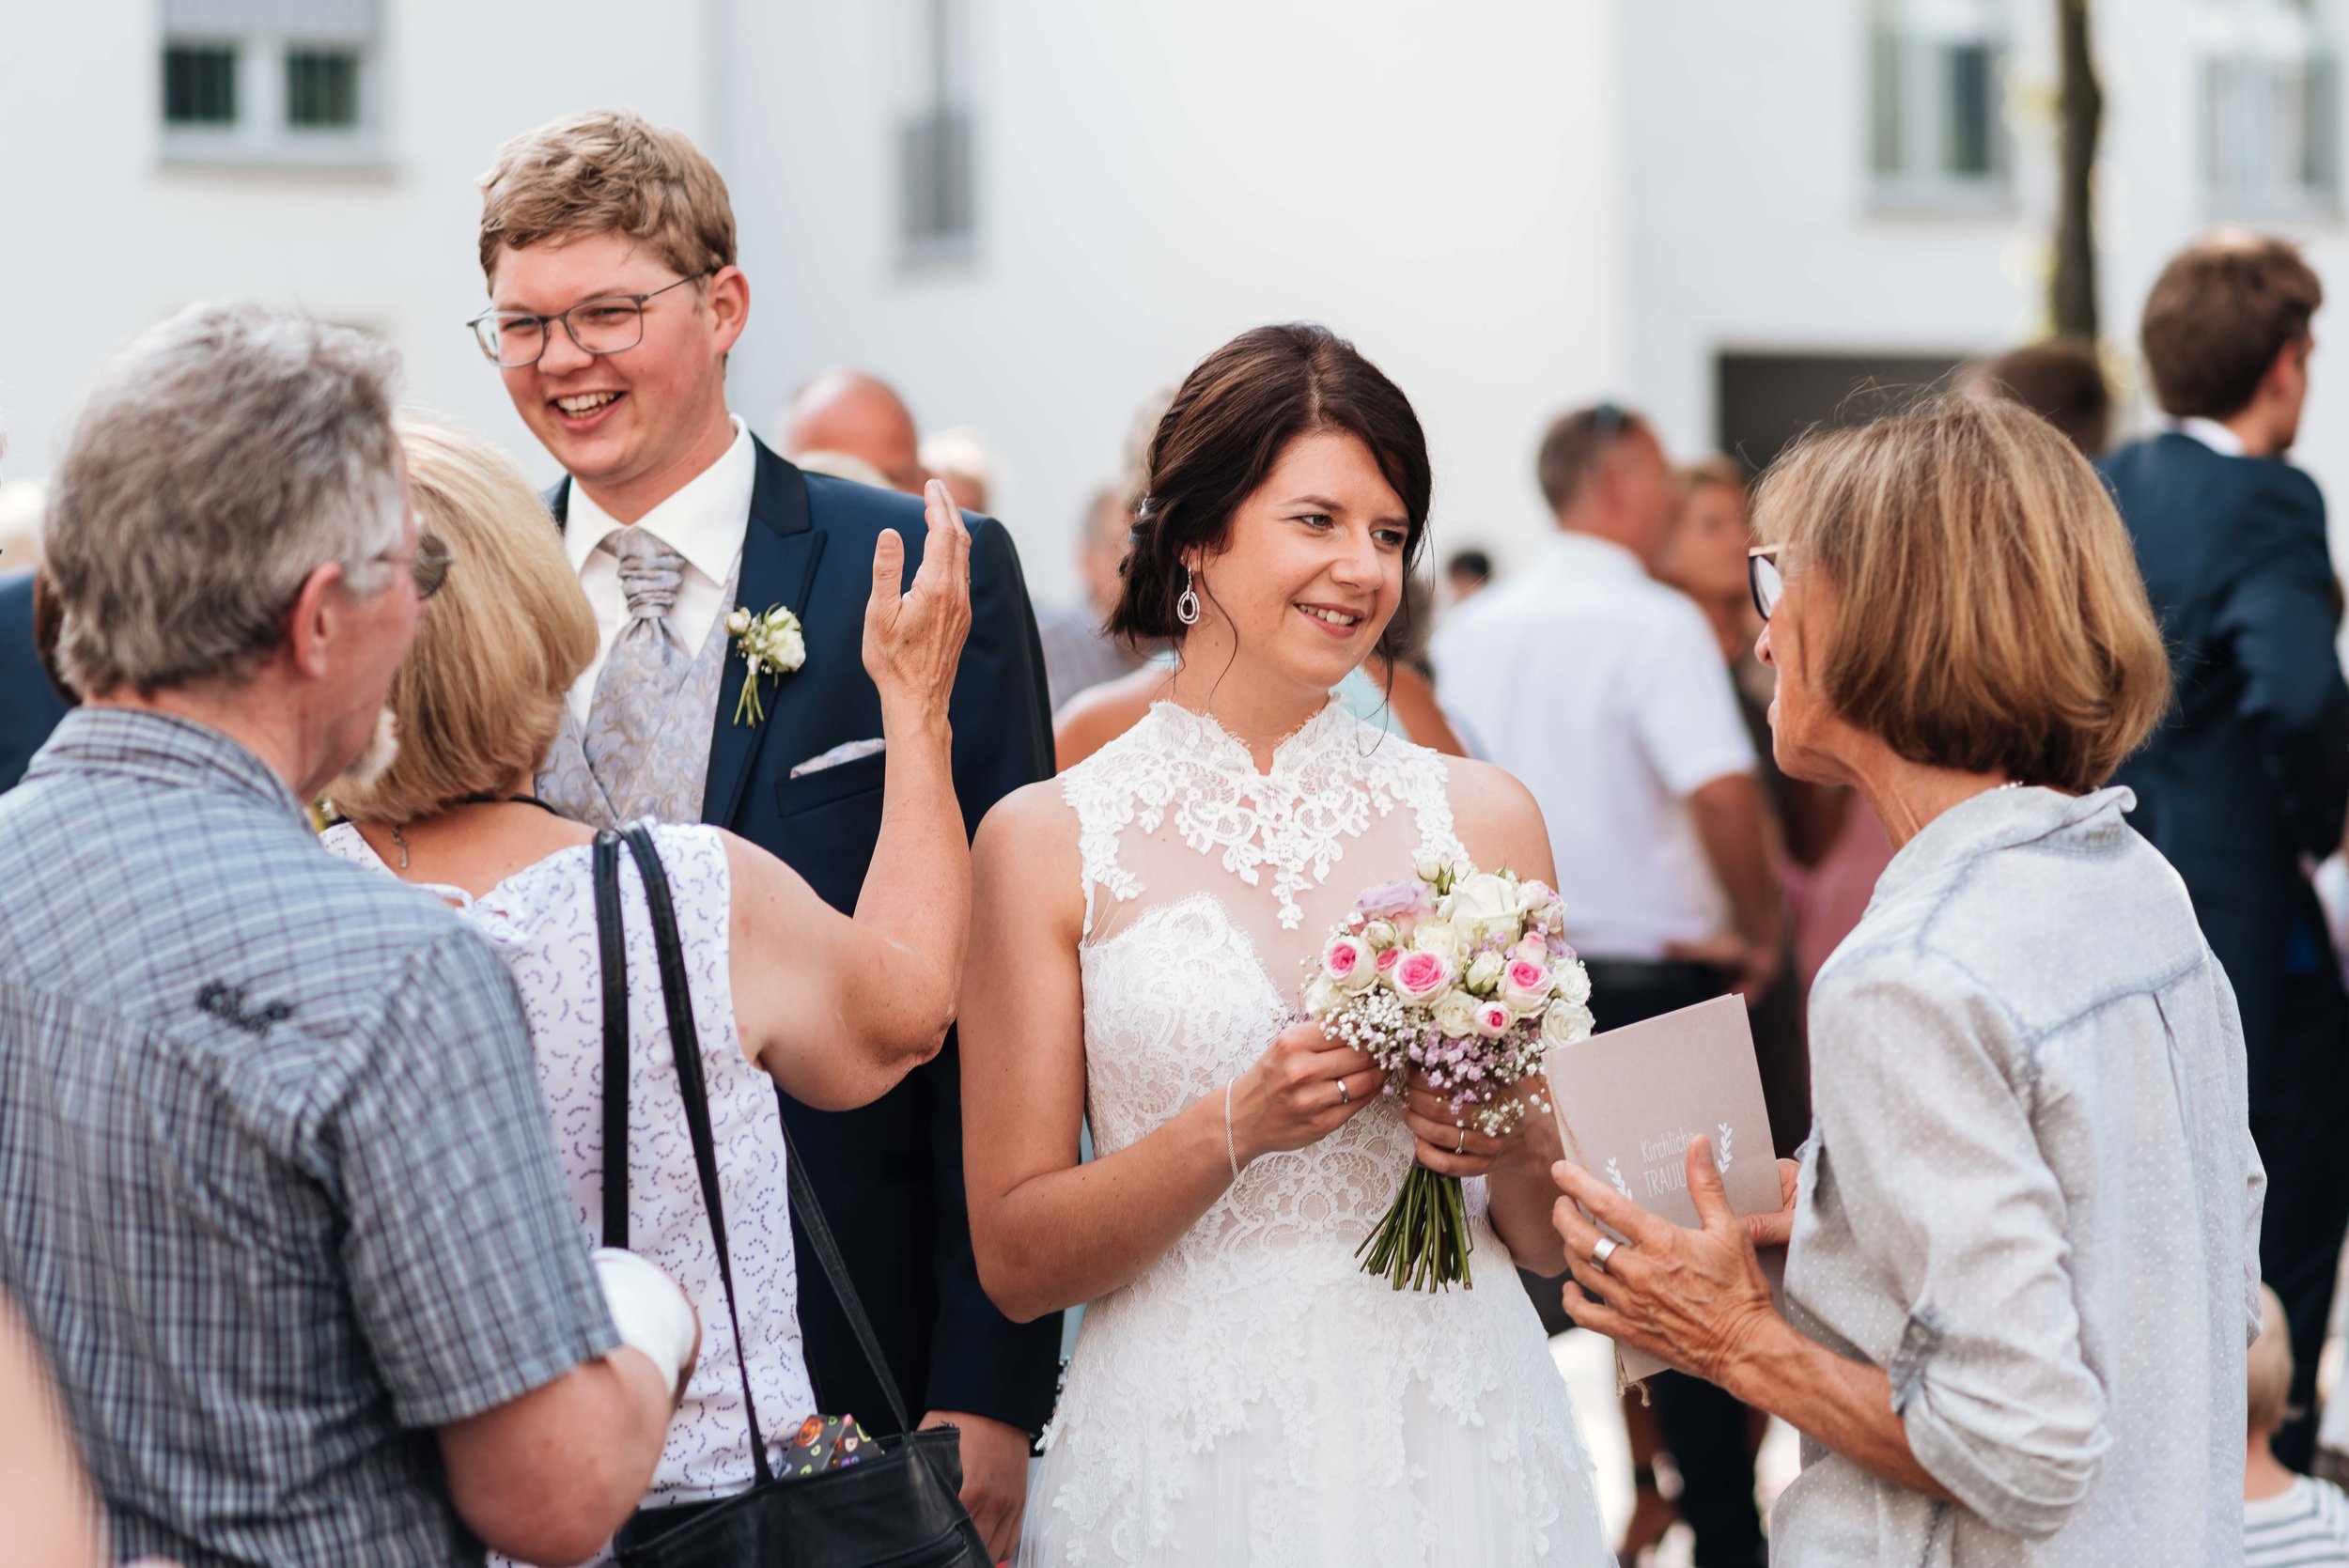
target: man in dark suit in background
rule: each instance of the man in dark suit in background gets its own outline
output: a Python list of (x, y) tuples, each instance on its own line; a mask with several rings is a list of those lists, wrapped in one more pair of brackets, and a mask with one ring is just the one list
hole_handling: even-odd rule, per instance
[(43, 670), (35, 644), (34, 573), (28, 569), (0, 575), (0, 792), (11, 788), (21, 780), (30, 761), (68, 710)]
[(2278, 1457), (2304, 1471), (2312, 1458), (2314, 1380), (2349, 1205), (2349, 1001), (2306, 867), (2340, 846), (2349, 795), (2349, 696), (2335, 651), (2341, 599), (2328, 553), (2324, 501), (2310, 477), (2283, 459), (2297, 435), (2321, 284), (2291, 244), (2232, 232), (2196, 243), (2169, 263), (2148, 297), (2141, 332), (2145, 362), (2171, 429), (2115, 450), (2102, 463), (2135, 543), (2155, 609), (2174, 654), (2175, 699), (2163, 727), (2117, 779), (2138, 794), (2133, 822), (2185, 878), (2205, 936), (2234, 988), (2248, 1053), (2250, 1126), (2269, 1179), (2261, 1247), (2262, 1271), (2285, 1303), (2296, 1365), (2292, 1402), (2307, 1412), (2276, 1438)]
[[(623, 113), (593, 112), (553, 123), (508, 143), (485, 179), (480, 256), (493, 307), (475, 327), (520, 414), (568, 474), (549, 496), (603, 636), (538, 782), (551, 803), (591, 823), (652, 816), (721, 825), (779, 855), (840, 909), (854, 908), (879, 832), (885, 766), (879, 699), (860, 656), (878, 536), (894, 527), (915, 569), (926, 532), (920, 499), (801, 471), (754, 439), (726, 407), (725, 365), (750, 308), (724, 182), (688, 139)], [(963, 1181), (957, 1049), (952, 1034), (938, 1057), (873, 1106), (840, 1114), (783, 1103), (793, 1156), (806, 1167), (910, 1410), (960, 1429), (965, 1501), (997, 1556), (1009, 1556), (1024, 1507), (1030, 1438), (1048, 1418), (1055, 1389), (1059, 1319), (1012, 1325), (982, 1293), (972, 1251)], [(995, 520), (971, 516), (972, 623), (952, 704), (955, 786), (972, 828), (1001, 796), (1052, 772), (1049, 716), (1033, 615), (1011, 539)], [(821, 1408), (888, 1431), (888, 1410), (802, 1233), (798, 1241), (798, 1309)], [(803, 662), (760, 682), (761, 718), (741, 710), (746, 662), (730, 645), (727, 612), (787, 607), (801, 624)], [(803, 1412), (776, 1412), (765, 1424), (773, 1433)]]
[[(20, 550), (0, 550), (0, 793), (19, 784), (34, 753), (39, 751), (68, 710), (45, 673), (36, 646), (34, 573)], [(0, 527), (0, 533), (16, 537), (14, 523)], [(5, 439), (0, 439), (0, 453), (5, 453)]]

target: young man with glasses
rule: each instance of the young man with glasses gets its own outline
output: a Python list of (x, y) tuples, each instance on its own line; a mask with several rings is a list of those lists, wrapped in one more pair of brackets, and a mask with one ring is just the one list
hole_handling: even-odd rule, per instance
[[(723, 826), (780, 856), (839, 909), (854, 908), (879, 829), (884, 771), (879, 697), (860, 657), (877, 538), (894, 528), (915, 569), (926, 530), (919, 499), (801, 472), (759, 442), (727, 407), (725, 361), (745, 329), (751, 302), (724, 181), (688, 139), (624, 113), (595, 111), (547, 125), (507, 143), (485, 178), (478, 253), (491, 298), (473, 327), (521, 415), (567, 474), (548, 496), (601, 629), (602, 648), (570, 694), (567, 722), (539, 779), (540, 795), (568, 814), (597, 826), (648, 817)], [(1032, 1436), (1050, 1415), (1057, 1365), (1058, 1318), (1014, 1326), (984, 1296), (972, 1255), (963, 1187), (957, 1056), (952, 1035), (938, 1057), (871, 1108), (832, 1114), (785, 1100), (782, 1114), (912, 1409), (961, 1429), (965, 1503), (1000, 1556), (1017, 1541)], [(1049, 712), (1034, 620), (1013, 544), (998, 521), (970, 518), (972, 626), (952, 705), (956, 788), (971, 827), (1003, 794), (1051, 773)], [(882, 1431), (887, 1409), (818, 1266), (798, 1247), (799, 1306), (809, 1367), (821, 1406)], [(804, 663), (761, 681), (761, 720), (739, 709), (747, 667), (724, 629), (728, 612), (781, 606), (800, 619)]]

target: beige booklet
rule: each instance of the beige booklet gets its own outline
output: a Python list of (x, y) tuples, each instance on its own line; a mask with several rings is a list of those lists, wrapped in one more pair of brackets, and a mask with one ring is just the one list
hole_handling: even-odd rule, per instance
[[(1781, 1188), (1745, 1002), (1734, 994), (1548, 1050), (1544, 1065), (1567, 1158), (1596, 1173), (1645, 1210), (1686, 1227), (1699, 1222), (1686, 1186), (1686, 1149), (1695, 1137), (1708, 1138), (1732, 1207), (1739, 1216), (1774, 1212), (1781, 1206)], [(1618, 1343), (1622, 1375), (1626, 1383), (1644, 1379), (1666, 1366), (1653, 1355)], [(1772, 1248), (1761, 1254), (1775, 1292), (1782, 1270), (1783, 1250)]]

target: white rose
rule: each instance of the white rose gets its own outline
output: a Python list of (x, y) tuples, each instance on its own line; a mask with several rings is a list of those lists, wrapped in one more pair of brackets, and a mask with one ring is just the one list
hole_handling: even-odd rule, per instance
[(1562, 1000), (1553, 1002), (1543, 1016), (1541, 1038), (1545, 1048), (1572, 1045), (1589, 1037), (1594, 1021), (1588, 1009), (1579, 1004)]
[(803, 636), (796, 621), (786, 629), (782, 629), (773, 641), (770, 660), (777, 670), (787, 673), (798, 670), (804, 662), (806, 655)]
[(1446, 994), (1434, 1007), (1432, 1017), (1435, 1026), (1444, 1036), (1454, 1039), (1465, 1039), (1476, 1032), (1476, 1004), (1473, 999), (1461, 991), (1455, 990)]
[(1503, 971), (1503, 961), (1498, 954), (1486, 952), (1478, 955), (1468, 966), (1465, 978), (1465, 985), (1479, 996), (1490, 995)]
[(1306, 987), (1303, 1000), (1304, 1010), (1310, 1017), (1326, 1018), (1338, 1011), (1344, 1001), (1344, 995), (1325, 972), (1315, 976)]
[(1455, 883), (1446, 912), (1448, 918), (1456, 924), (1474, 923), (1480, 926), (1514, 926), (1524, 907), (1517, 887), (1505, 877), (1491, 873), (1474, 873)]
[(1579, 961), (1569, 959), (1556, 966), (1553, 975), (1558, 996), (1564, 1001), (1579, 1006), (1587, 1005), (1591, 993), (1591, 986), (1585, 968)]
[(1419, 859), (1414, 866), (1415, 874), (1421, 881), (1432, 885), (1442, 876), (1445, 869), (1444, 862), (1433, 856), (1425, 856)]
[(1414, 936), (1413, 946), (1435, 954), (1445, 960), (1448, 966), (1456, 966), (1461, 951), (1461, 941), (1453, 927), (1439, 923), (1429, 923), (1421, 926)]
[(745, 608), (738, 607), (727, 614), (725, 621), (726, 629), (730, 634), (738, 636), (749, 631), (752, 619), (751, 613)]
[(1370, 921), (1360, 934), (1375, 952), (1394, 946), (1399, 939), (1396, 929), (1389, 921)]

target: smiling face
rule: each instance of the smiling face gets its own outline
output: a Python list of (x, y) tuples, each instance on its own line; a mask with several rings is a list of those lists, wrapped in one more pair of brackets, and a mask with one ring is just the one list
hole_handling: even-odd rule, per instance
[[(642, 341), (633, 348), (601, 356), (585, 353), (561, 327), (551, 327), (538, 363), (500, 372), (517, 411), (552, 455), (619, 521), (633, 521), (715, 460), (734, 439), (724, 396), (724, 357), (740, 334), (747, 318), (748, 286), (739, 270), (728, 266), (702, 284), (675, 288), (644, 303)], [(653, 293), (679, 281), (677, 270), (647, 247), (615, 231), (538, 242), (501, 253), (490, 287), (492, 308), (551, 317), (592, 298)]]
[(1284, 449), (1264, 482), (1235, 509), (1223, 546), (1190, 562), (1202, 605), (1202, 619), (1185, 641), (1185, 660), (1218, 669), (1228, 646), (1254, 678), (1280, 681), (1316, 692), (1326, 691), (1371, 655), (1400, 602), (1408, 530), (1407, 508), (1365, 444), (1351, 433), (1323, 430), (1299, 436)]

